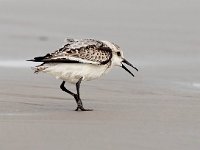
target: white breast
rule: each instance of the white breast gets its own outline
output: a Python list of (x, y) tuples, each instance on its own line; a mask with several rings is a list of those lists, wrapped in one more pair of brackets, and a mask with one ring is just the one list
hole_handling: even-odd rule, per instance
[(51, 63), (53, 64), (48, 64), (47, 68), (44, 70), (42, 71), (49, 74), (50, 74), (54, 76), (58, 79), (61, 79), (68, 82), (72, 83), (76, 83), (82, 76), (83, 78), (83, 80), (92, 80), (98, 78), (104, 74), (104, 73), (108, 72), (109, 68), (108, 65), (102, 65), (84, 64), (73, 64), (61, 63), (57, 64), (55, 63)]

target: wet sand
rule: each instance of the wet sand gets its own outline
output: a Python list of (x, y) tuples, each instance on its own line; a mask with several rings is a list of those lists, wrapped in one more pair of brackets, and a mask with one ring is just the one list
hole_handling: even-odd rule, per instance
[[(199, 11), (200, 3), (195, 1), (183, 2), (179, 0), (164, 2), (156, 0), (149, 2), (130, 1), (120, 2), (111, 8), (112, 1), (107, 1), (108, 6), (100, 2), (93, 2), (86, 6), (83, 1), (76, 7), (72, 7), (77, 3), (70, 0), (66, 6), (64, 1), (57, 2), (51, 1), (39, 5), (40, 1), (31, 1), (27, 2), (22, 0), (20, 4), (13, 1), (2, 1), (0, 8), (0, 45), (1, 49), (0, 64), (0, 150), (7, 150), (15, 149), (26, 150), (84, 149), (107, 150), (111, 149), (168, 150), (200, 150), (200, 73), (199, 69), (200, 63), (199, 39), (200, 31)], [(139, 68), (139, 72), (134, 72), (136, 77), (132, 78), (127, 72), (117, 67), (110, 73), (98, 80), (83, 83), (81, 87), (81, 94), (85, 108), (95, 109), (91, 112), (74, 112), (76, 105), (72, 97), (62, 92), (59, 88), (61, 81), (44, 74), (34, 74), (30, 67), (36, 64), (23, 61), (58, 48), (66, 36), (79, 38), (93, 37), (99, 39), (108, 39), (112, 40), (121, 46), (128, 60)], [(71, 90), (75, 90), (73, 85), (67, 84)], [(95, 9), (97, 14), (89, 15)], [(74, 12), (73, 16), (69, 12)]]
[[(73, 111), (76, 106), (74, 99), (70, 96), (62, 92), (59, 88), (60, 81), (52, 78), (47, 75), (34, 75), (28, 68), (24, 69), (14, 68), (13, 70), (6, 68), (1, 68), (6, 75), (1, 80), (0, 105), (0, 128), (1, 132), (0, 141), (0, 149), (81, 149), (131, 149), (134, 147), (138, 149), (199, 149), (200, 118), (199, 84), (169, 80), (158, 78), (148, 78), (138, 73), (134, 79), (125, 72), (119, 68), (109, 75), (97, 81), (83, 83), (81, 90), (84, 104), (86, 108), (94, 108), (93, 112), (77, 112)], [(116, 77), (112, 78), (117, 73), (123, 75), (122, 78)], [(147, 71), (142, 73), (148, 75)], [(73, 86), (69, 85), (72, 90)]]

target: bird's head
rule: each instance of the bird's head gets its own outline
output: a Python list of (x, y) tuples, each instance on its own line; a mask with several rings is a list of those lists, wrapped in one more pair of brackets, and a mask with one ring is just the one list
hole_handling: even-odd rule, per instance
[(126, 64), (130, 66), (136, 70), (137, 71), (139, 70), (135, 67), (129, 62), (124, 58), (123, 52), (118, 45), (115, 44), (107, 41), (104, 41), (105, 44), (111, 49), (112, 49), (112, 63), (111, 65), (115, 66), (119, 66), (121, 67), (129, 73), (134, 77), (133, 73), (127, 68), (126, 68), (124, 64)]

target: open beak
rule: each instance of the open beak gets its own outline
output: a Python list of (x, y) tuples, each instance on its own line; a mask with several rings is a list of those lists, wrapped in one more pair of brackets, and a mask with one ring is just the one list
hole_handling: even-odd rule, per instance
[[(123, 59), (122, 63), (125, 63), (133, 68), (137, 71), (139, 70), (135, 67), (129, 62), (125, 59)], [(122, 64), (122, 68), (124, 69), (134, 77), (133, 73), (129, 70)]]

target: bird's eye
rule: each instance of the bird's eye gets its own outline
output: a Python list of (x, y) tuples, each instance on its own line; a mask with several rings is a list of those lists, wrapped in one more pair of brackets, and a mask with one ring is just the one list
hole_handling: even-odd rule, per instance
[(118, 54), (116, 55), (121, 56), (121, 53), (119, 52), (116, 53)]

